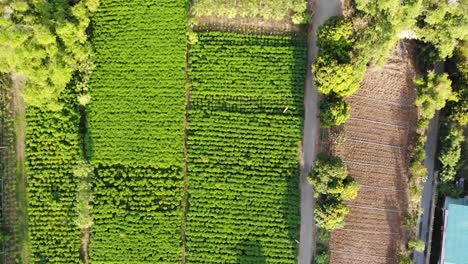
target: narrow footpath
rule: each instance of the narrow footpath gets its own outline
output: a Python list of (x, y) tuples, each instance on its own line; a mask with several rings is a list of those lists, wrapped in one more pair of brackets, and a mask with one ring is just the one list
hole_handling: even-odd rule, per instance
[(313, 12), (313, 20), (308, 30), (308, 69), (306, 77), (304, 103), (305, 111), (303, 137), (302, 145), (301, 166), (300, 186), (301, 198), (301, 220), (298, 264), (310, 264), (315, 251), (315, 226), (313, 212), (315, 204), (314, 205), (313, 191), (311, 186), (306, 179), (311, 169), (319, 148), (319, 130), (318, 107), (319, 97), (317, 89), (313, 84), (313, 75), (311, 71), (311, 66), (314, 62), (318, 49), (316, 43), (316, 34), (318, 27), (331, 17), (341, 15), (342, 9), (340, 0), (309, 0), (309, 4)]
[[(435, 163), (437, 156), (437, 148), (439, 125), (439, 111), (437, 111), (431, 121), (427, 133), (427, 142), (425, 148), (426, 158), (424, 163), (427, 169), (428, 176), (423, 188), (423, 193), (421, 201), (421, 209), (423, 210), (423, 214), (420, 220), (419, 227), (419, 239), (423, 240), (426, 244), (426, 248), (425, 251), (420, 253), (416, 252), (413, 257), (414, 264), (423, 264), (428, 263), (429, 257), (427, 253), (429, 252), (430, 245), (428, 244), (431, 230), (430, 222), (431, 222), (431, 209), (433, 195), (434, 185), (435, 170)], [(438, 63), (435, 67), (435, 72), (441, 75), (444, 71), (444, 63)]]
[(431, 214), (431, 209), (433, 195), (434, 183), (434, 177), (436, 177), (434, 170), (436, 157), (437, 144), (438, 140), (439, 120), (439, 112), (436, 112), (435, 117), (431, 120), (427, 135), (428, 139), (425, 148), (426, 154), (425, 165), (428, 171), (428, 176), (426, 181), (423, 187), (423, 193), (421, 203), (421, 209), (423, 210), (423, 214), (421, 218), (419, 233), (419, 239), (423, 240), (426, 244), (426, 250), (420, 253), (416, 252), (414, 255), (414, 264), (426, 264), (426, 258), (430, 258), (427, 255), (427, 250), (430, 246), (428, 244), (431, 227), (429, 226)]

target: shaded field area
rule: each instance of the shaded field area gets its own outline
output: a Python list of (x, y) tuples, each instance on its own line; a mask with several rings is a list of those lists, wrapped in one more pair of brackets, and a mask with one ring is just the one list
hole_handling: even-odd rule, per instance
[(300, 143), (303, 111), (303, 90), (307, 59), (305, 37), (244, 35), (232, 33), (199, 33), (199, 42), (190, 49), (191, 106), (189, 110), (188, 152), (189, 206), (187, 221), (187, 235), (188, 263), (296, 263), (299, 220), (299, 165), (298, 148)]
[(411, 55), (413, 51), (412, 46), (401, 44), (383, 67), (379, 69), (369, 69), (359, 91), (347, 100), (352, 105), (350, 121), (338, 129), (347, 137), (345, 141), (332, 147), (333, 152), (342, 158), (348, 165), (350, 174), (359, 182), (361, 188), (356, 199), (347, 204), (350, 208), (350, 213), (346, 216), (344, 228), (333, 231), (330, 240), (331, 259), (330, 263), (343, 264), (365, 263), (380, 264), (392, 264), (397, 263), (396, 257), (400, 247), (406, 241), (406, 235), (403, 229), (404, 219), (408, 204), (407, 194), (408, 154), (409, 145), (415, 133), (416, 109), (413, 103), (416, 97), (413, 82), (415, 74), (414, 60)]

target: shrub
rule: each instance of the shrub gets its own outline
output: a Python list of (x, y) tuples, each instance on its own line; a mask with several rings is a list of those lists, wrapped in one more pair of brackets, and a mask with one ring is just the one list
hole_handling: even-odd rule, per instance
[(416, 179), (420, 179), (424, 181), (427, 175), (427, 169), (422, 162), (413, 162), (410, 166), (409, 170), (411, 174), (412, 177)]
[(442, 167), (440, 175), (441, 181), (444, 182), (452, 181), (455, 179), (458, 168), (459, 169), (462, 152), (462, 144), (465, 140), (462, 128), (457, 125), (453, 123), (444, 123), (445, 129), (444, 128), (445, 135), (441, 141), (441, 151), (438, 158), (441, 163)]
[(399, 255), (398, 258), (398, 264), (413, 264), (413, 261), (411, 257), (406, 255)]
[(321, 126), (328, 128), (333, 126), (337, 126), (345, 123), (350, 116), (350, 105), (341, 98), (335, 95), (329, 95), (324, 98), (320, 103), (320, 115), (319, 113), (320, 118)]
[(322, 228), (318, 228), (316, 233), (317, 241), (316, 255), (314, 259), (314, 263), (317, 264), (328, 264), (329, 260), (330, 252), (328, 248), (328, 243), (330, 236), (330, 232), (327, 230)]
[(443, 182), (438, 185), (438, 192), (446, 196), (454, 197), (455, 198), (462, 197), (464, 194), (464, 189), (457, 186), (456, 186), (454, 182)]
[(425, 242), (421, 240), (417, 239), (411, 239), (408, 243), (408, 247), (412, 250), (418, 252), (423, 252), (425, 249)]

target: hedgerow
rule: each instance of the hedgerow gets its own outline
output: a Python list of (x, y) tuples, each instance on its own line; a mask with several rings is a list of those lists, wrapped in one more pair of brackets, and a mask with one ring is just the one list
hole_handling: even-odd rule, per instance
[(299, 222), (298, 159), (297, 151), (301, 136), (303, 109), (303, 95), (304, 79), (307, 63), (305, 38), (290, 36), (265, 36), (215, 32), (199, 33), (198, 41), (190, 50), (190, 64), (191, 106), (189, 112), (188, 152), (189, 208), (187, 223), (188, 262), (199, 263), (207, 262), (226, 263), (295, 263), (297, 258), (296, 252)]

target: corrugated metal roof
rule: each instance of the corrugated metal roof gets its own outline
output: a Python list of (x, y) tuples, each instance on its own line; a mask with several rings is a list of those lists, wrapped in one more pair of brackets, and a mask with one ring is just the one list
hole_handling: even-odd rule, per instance
[(445, 251), (443, 263), (446, 264), (468, 264), (468, 199), (447, 199), (445, 205), (447, 216), (447, 220), (445, 232), (444, 251)]

